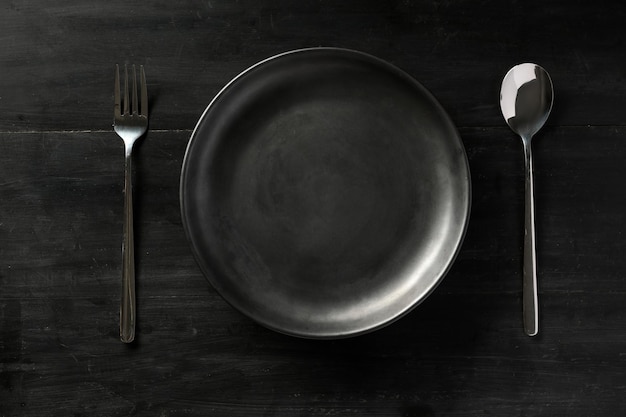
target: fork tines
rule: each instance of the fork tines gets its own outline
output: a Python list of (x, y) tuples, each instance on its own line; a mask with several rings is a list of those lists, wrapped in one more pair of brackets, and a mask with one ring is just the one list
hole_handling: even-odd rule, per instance
[[(122, 101), (120, 94), (120, 86), (119, 65), (116, 64), (114, 93), (115, 97), (114, 112), (115, 118), (119, 118), (123, 115), (139, 115), (144, 117), (148, 117), (148, 104), (146, 80), (143, 64), (139, 66), (140, 80), (140, 100), (138, 100), (137, 89), (136, 66), (132, 64), (132, 100), (129, 99), (128, 70), (128, 64), (123, 65), (125, 74), (124, 81), (124, 96)], [(122, 111), (122, 103), (123, 105), (123, 114)]]

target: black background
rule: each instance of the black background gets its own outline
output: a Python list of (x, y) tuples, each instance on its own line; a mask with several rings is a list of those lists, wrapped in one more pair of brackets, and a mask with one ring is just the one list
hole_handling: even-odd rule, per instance
[[(626, 412), (626, 260), (624, 256), (626, 213), (626, 90), (625, 73), (626, 5), (618, 1), (516, 1), (224, 0), (144, 1), (15, 0), (2, 2), (0, 13), (0, 416), (283, 416), (362, 415), (423, 417), (438, 416), (619, 416)], [(334, 46), (360, 50), (381, 57), (411, 74), (437, 97), (460, 130), (472, 170), (473, 208), (467, 236), (456, 263), (437, 291), (409, 315), (385, 329), (357, 338), (332, 341), (303, 340), (266, 331), (235, 311), (210, 287), (194, 261), (180, 222), (178, 184), (184, 150), (194, 125), (213, 96), (235, 75), (258, 61), (284, 51), (311, 46)], [(537, 244), (541, 319), (539, 336), (529, 339), (522, 330), (521, 302), (524, 181), (522, 143), (505, 124), (498, 105), (500, 82), (510, 66), (527, 61), (543, 65), (554, 79), (555, 99), (552, 115), (533, 142), (535, 157)], [(145, 64), (151, 108), (149, 132), (136, 147), (135, 210), (138, 313), (137, 341), (129, 346), (118, 341), (123, 194), (123, 144), (112, 129), (114, 63)]]

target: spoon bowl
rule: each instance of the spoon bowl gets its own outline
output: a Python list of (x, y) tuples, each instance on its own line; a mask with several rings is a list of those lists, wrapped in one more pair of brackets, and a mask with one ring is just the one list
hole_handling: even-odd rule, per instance
[(551, 111), (553, 103), (553, 86), (550, 76), (541, 66), (531, 63), (524, 63), (515, 66), (508, 71), (503, 80), (500, 95), (500, 106), (505, 120), (512, 130), (520, 136), (523, 143), (525, 159), (525, 221), (523, 291), (523, 315), (525, 332), (530, 336), (537, 335), (539, 327), (539, 317), (537, 287), (534, 206), (533, 173), (533, 162), (531, 142), (532, 138), (545, 123)]
[(511, 68), (503, 79), (500, 98), (502, 113), (507, 123), (514, 132), (529, 141), (545, 123), (551, 111), (553, 102), (553, 86), (549, 74), (540, 66), (530, 63), (524, 63)]

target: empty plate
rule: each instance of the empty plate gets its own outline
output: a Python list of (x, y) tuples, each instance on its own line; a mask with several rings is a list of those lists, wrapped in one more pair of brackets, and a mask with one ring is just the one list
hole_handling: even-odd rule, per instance
[(266, 327), (291, 335), (315, 338), (350, 337), (382, 327), (408, 312), (433, 291), (449, 269), (461, 245), (468, 220), (470, 205), (470, 174), (463, 144), (450, 118), (432, 95), (410, 76), (385, 61), (360, 52), (331, 48), (315, 48), (287, 52), (260, 62), (237, 76), (214, 98), (201, 117), (193, 133), (186, 152), (181, 175), (181, 206), (183, 223), (194, 254), (209, 282), (232, 306)]

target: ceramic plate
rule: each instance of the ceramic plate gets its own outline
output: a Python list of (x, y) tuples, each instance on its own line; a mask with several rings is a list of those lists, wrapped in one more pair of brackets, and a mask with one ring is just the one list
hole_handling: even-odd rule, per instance
[(408, 75), (387, 62), (360, 52), (331, 48), (316, 48), (288, 52), (257, 63), (232, 80), (211, 102), (199, 120), (187, 148), (181, 175), (181, 204), (183, 224), (196, 259), (211, 285), (234, 307), (266, 327), (291, 335), (315, 338), (349, 337), (376, 329), (404, 315), (429, 295), (446, 274), (459, 250), (469, 218), (470, 200), (470, 174), (463, 144), (450, 118), (430, 93)]

